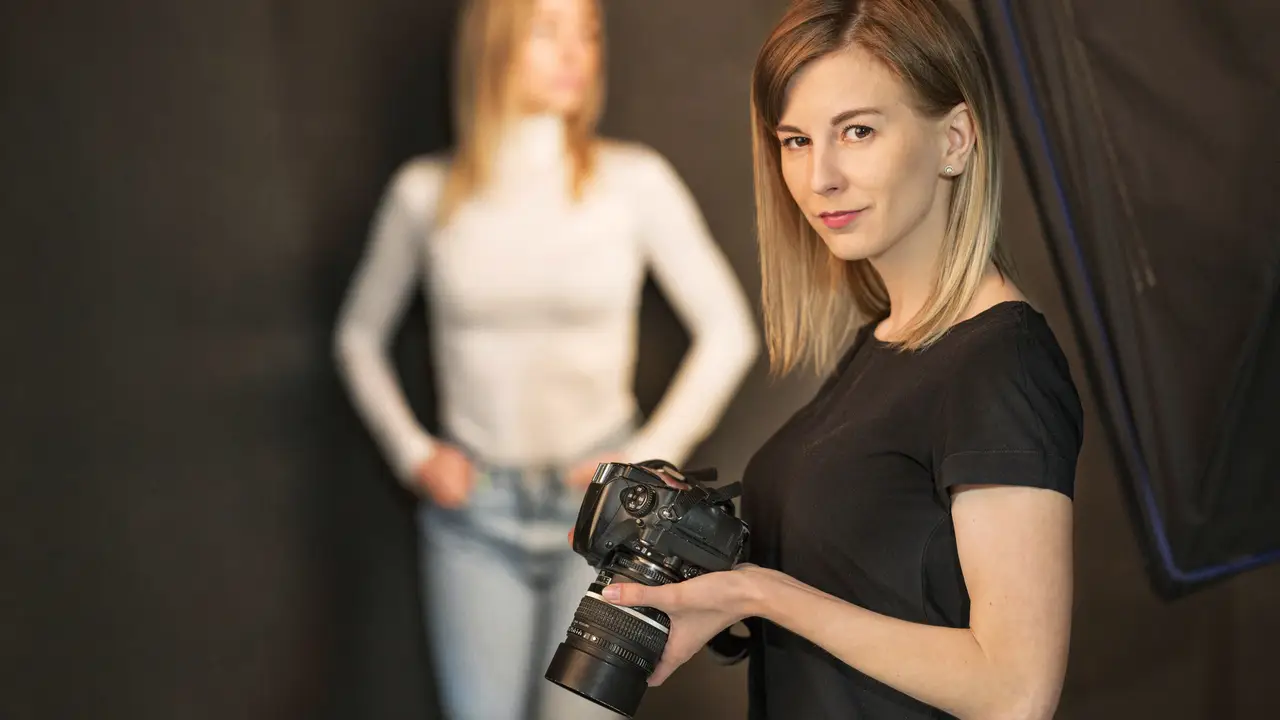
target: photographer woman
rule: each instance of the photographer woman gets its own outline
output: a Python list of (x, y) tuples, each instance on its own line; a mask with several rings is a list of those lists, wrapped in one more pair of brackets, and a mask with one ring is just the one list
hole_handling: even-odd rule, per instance
[[(757, 353), (758, 343), (746, 300), (730, 268), (710, 236), (691, 196), (664, 158), (642, 146), (603, 142), (594, 133), (603, 93), (598, 8), (593, 0), (470, 0), (463, 9), (455, 91), (457, 145), (449, 156), (413, 159), (389, 183), (337, 327), (336, 350), (342, 376), (360, 413), (403, 482), (422, 496), (424, 604), (446, 714), (454, 720), (514, 720), (533, 716), (558, 720), (598, 717), (605, 711), (542, 680), (542, 674), (594, 571), (562, 543), (599, 460), (683, 459), (714, 426)], [(641, 286), (649, 269), (690, 331), (693, 346), (648, 423), (636, 428), (637, 403), (631, 392)], [(422, 287), (428, 295), (444, 437), (430, 437), (409, 409), (385, 351), (413, 291)]]
[(672, 616), (672, 635), (650, 684), (659, 683), (719, 631), (747, 617), (751, 633), (750, 718), (933, 718), (951, 715), (985, 720), (1050, 718), (1057, 706), (1067, 661), (1072, 599), (1072, 496), (1083, 414), (1064, 356), (1048, 325), (1013, 283), (997, 245), (1000, 206), (1001, 134), (988, 63), (965, 20), (944, 0), (800, 0), (793, 4), (762, 49), (752, 78), (756, 192), (766, 331), (773, 367), (783, 373), (809, 360), (832, 371), (818, 394), (756, 452), (745, 473), (744, 513), (753, 530), (750, 564), (669, 586), (612, 585), (610, 601), (659, 608)]

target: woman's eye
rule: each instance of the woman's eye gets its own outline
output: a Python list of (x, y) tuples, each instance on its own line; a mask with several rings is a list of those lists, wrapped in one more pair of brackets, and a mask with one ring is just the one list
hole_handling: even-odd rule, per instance
[(844, 135), (847, 139), (854, 140), (864, 140), (873, 133), (873, 129), (869, 127), (861, 125), (852, 125), (844, 130)]
[(847, 139), (854, 140), (863, 140), (870, 136), (873, 131), (871, 127), (860, 125), (851, 125), (845, 129), (843, 134)]
[(780, 140), (782, 146), (787, 149), (798, 149), (807, 146), (809, 143), (809, 139), (802, 136), (791, 136)]

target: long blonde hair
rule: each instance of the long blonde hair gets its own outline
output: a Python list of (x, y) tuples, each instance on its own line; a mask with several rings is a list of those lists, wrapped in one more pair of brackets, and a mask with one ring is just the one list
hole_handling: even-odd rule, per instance
[(833, 256), (807, 221), (788, 192), (782, 176), (776, 132), (791, 77), (812, 60), (857, 44), (884, 64), (912, 91), (917, 111), (929, 117), (941, 117), (961, 103), (966, 103), (975, 127), (976, 141), (971, 159), (953, 185), (947, 228), (937, 279), (921, 311), (904, 328), (898, 347), (914, 350), (927, 347), (941, 337), (972, 301), (988, 262), (1007, 273), (1008, 264), (997, 244), (1001, 194), (1000, 124), (988, 62), (966, 20), (944, 0), (796, 0), (759, 52), (752, 79), (753, 156), (764, 318), (771, 368), (783, 374), (808, 361), (820, 372), (832, 366), (859, 323), (888, 314), (890, 300), (880, 277), (868, 260), (845, 261)]
[[(491, 176), (495, 154), (503, 129), (517, 116), (517, 65), (521, 48), (529, 34), (536, 0), (468, 0), (461, 10), (454, 64), (453, 102), (455, 147), (437, 218), (442, 225), (461, 204), (483, 189)], [(565, 119), (566, 146), (572, 170), (569, 181), (572, 197), (579, 199), (593, 171), (597, 128), (604, 95), (603, 51), (597, 71), (581, 107)], [(591, 2), (598, 18), (603, 19), (597, 0), (586, 0)]]

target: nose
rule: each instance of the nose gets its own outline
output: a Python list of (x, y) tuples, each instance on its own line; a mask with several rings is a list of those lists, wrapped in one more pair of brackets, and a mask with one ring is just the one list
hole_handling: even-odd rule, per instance
[(837, 163), (835, 148), (820, 148), (815, 146), (810, 154), (810, 175), (811, 191), (818, 195), (827, 196), (837, 194), (845, 188), (846, 180)]

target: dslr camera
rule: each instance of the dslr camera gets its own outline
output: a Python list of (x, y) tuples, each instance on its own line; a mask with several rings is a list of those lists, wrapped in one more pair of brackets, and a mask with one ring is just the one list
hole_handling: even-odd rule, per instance
[[(634, 716), (667, 642), (671, 618), (654, 608), (615, 606), (602, 598), (601, 589), (613, 582), (636, 582), (651, 586), (680, 582), (710, 572), (730, 569), (745, 555), (749, 534), (748, 526), (736, 516), (733, 500), (740, 492), (739, 482), (718, 489), (707, 486), (716, 477), (713, 469), (683, 474), (665, 461), (655, 460), (637, 464), (601, 463), (587, 489), (575, 526), (572, 547), (599, 571), (596, 580), (588, 586), (563, 641), (558, 647), (545, 674), (545, 679), (627, 717)], [(663, 480), (661, 473), (679, 483), (677, 487)]]

